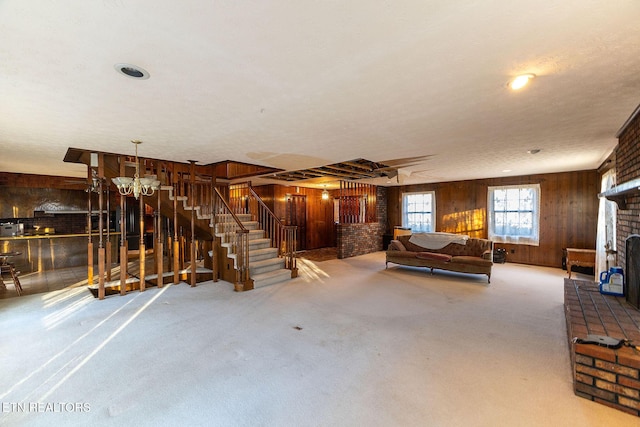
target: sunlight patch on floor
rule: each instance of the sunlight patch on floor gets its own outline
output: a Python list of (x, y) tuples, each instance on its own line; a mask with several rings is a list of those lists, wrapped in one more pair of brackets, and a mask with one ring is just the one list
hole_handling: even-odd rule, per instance
[[(45, 370), (50, 365), (82, 341), (93, 333), (130, 304), (141, 294), (139, 294), (133, 297), (127, 302), (115, 310), (89, 330), (77, 338), (71, 343), (65, 347), (36, 369), (35, 369), (25, 377), (9, 388), (4, 393), (0, 394), (0, 399), (4, 399), (8, 395), (15, 389), (20, 386), (39, 373)], [(57, 370), (55, 375), (71, 363), (71, 361), (75, 361), (77, 357), (65, 363), (64, 364), (62, 369)], [(58, 383), (59, 386), (62, 383)], [(32, 391), (29, 395), (33, 393)]]
[(74, 368), (54, 385), (41, 397), (39, 401), (44, 401), (56, 390), (70, 378), (96, 355), (114, 338), (121, 332), (162, 295), (167, 290), (173, 286), (170, 284), (161, 289), (146, 303), (141, 307), (119, 327), (95, 348), (92, 352), (82, 359), (79, 363), (75, 364)]
[(324, 282), (322, 278), (329, 278), (330, 276), (316, 264), (313, 262), (302, 258), (298, 258), (298, 264), (299, 276), (303, 278), (307, 283), (311, 282), (316, 281)]

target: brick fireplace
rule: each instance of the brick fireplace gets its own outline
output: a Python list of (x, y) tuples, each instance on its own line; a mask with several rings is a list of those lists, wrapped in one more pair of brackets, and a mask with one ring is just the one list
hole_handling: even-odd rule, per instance
[(625, 293), (627, 302), (628, 302), (636, 308), (640, 310), (640, 235), (636, 234), (632, 234), (626, 239), (625, 246), (625, 263), (627, 288)]
[[(612, 189), (614, 194), (610, 199), (616, 201), (618, 205), (616, 230), (617, 240), (617, 263), (624, 268), (627, 300), (637, 308), (640, 304), (638, 296), (640, 292), (640, 273), (633, 264), (639, 262), (637, 258), (640, 254), (640, 245), (629, 245), (627, 239), (631, 236), (640, 234), (640, 191), (637, 186), (640, 182), (640, 105), (619, 131), (617, 135), (619, 142), (615, 152), (616, 180), (618, 194), (615, 194), (616, 188)], [(628, 249), (635, 249), (637, 253), (631, 254), (627, 253)]]
[(624, 298), (601, 294), (596, 283), (588, 281), (565, 279), (565, 312), (573, 374), (575, 394), (636, 416), (640, 416), (640, 351), (625, 345), (617, 349), (597, 345), (572, 342), (574, 338), (585, 338), (590, 334), (625, 339), (640, 345), (640, 311), (626, 302)]
[[(617, 265), (623, 267), (625, 278), (625, 297), (619, 297), (601, 294), (596, 283), (584, 281), (565, 279), (565, 313), (574, 381), (574, 391), (577, 395), (640, 417), (640, 123), (640, 105), (625, 123), (617, 134), (618, 142), (615, 152), (616, 186), (604, 193), (607, 198), (616, 202), (618, 206), (616, 224)], [(593, 344), (579, 343), (590, 334), (628, 340), (632, 345), (615, 349)]]

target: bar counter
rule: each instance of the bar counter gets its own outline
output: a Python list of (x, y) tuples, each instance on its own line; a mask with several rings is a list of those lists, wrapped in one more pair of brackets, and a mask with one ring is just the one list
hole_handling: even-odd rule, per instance
[[(9, 259), (22, 274), (87, 265), (88, 255), (87, 247), (90, 235), (86, 234), (64, 234), (30, 235), (7, 237), (0, 237), (0, 253), (19, 252), (20, 254)], [(112, 245), (112, 256), (116, 256), (119, 234), (111, 233), (110, 238)], [(97, 260), (97, 254), (99, 237), (97, 233), (92, 233), (91, 238), (94, 249), (94, 260)], [(103, 234), (103, 242), (106, 248), (107, 237)]]

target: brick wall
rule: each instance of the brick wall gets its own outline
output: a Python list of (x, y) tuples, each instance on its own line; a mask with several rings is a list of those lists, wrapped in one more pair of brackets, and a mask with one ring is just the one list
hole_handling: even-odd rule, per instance
[(383, 250), (383, 234), (387, 231), (387, 189), (383, 187), (377, 187), (376, 196), (377, 223), (337, 224), (336, 234), (337, 244), (337, 258), (342, 259)]
[[(616, 181), (618, 185), (635, 179), (640, 178), (640, 114), (637, 114), (633, 119), (628, 122), (622, 131), (618, 134), (619, 141), (616, 150)], [(617, 236), (617, 263), (626, 269), (626, 254), (625, 241), (630, 234), (640, 234), (640, 194), (627, 197), (627, 210), (618, 209), (616, 230)]]
[(382, 235), (384, 230), (379, 223), (358, 223), (354, 224), (337, 224), (337, 258), (341, 259), (361, 255), (382, 250)]
[(578, 395), (637, 416), (640, 414), (640, 385), (639, 376), (640, 360), (632, 354), (633, 350), (624, 348), (618, 351), (593, 345), (575, 344), (575, 374), (574, 391)]

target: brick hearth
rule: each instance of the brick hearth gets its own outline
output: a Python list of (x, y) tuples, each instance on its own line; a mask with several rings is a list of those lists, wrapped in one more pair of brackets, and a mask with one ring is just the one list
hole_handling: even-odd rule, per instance
[(574, 381), (574, 391), (577, 395), (640, 417), (640, 351), (626, 346), (614, 350), (596, 345), (573, 343), (573, 338), (586, 338), (587, 334), (601, 335), (619, 339), (626, 339), (636, 345), (640, 345), (640, 311), (626, 302), (624, 298), (600, 294), (597, 284), (588, 281), (565, 279), (565, 289), (564, 304)]

